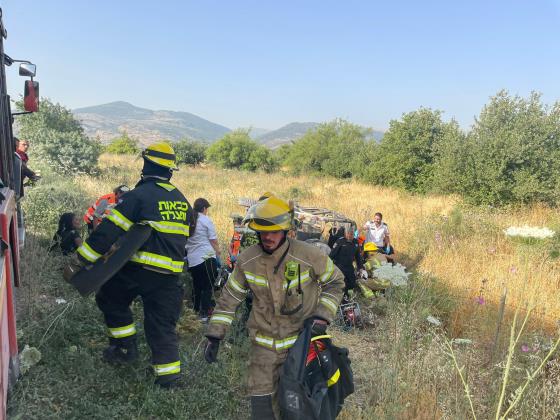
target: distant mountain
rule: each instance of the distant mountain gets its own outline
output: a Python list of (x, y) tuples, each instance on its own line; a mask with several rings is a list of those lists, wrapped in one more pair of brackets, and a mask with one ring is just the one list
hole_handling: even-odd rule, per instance
[[(283, 144), (287, 144), (300, 138), (310, 130), (314, 129), (320, 124), (313, 122), (302, 122), (304, 123), (295, 122), (286, 125), (278, 129), (269, 132), (256, 138), (259, 142), (270, 148), (274, 149), (281, 146)], [(384, 134), (384, 132), (376, 130), (373, 130), (369, 138), (378, 142), (380, 141)]]
[(320, 123), (310, 122), (293, 122), (282, 127), (257, 137), (257, 140), (268, 147), (273, 149), (302, 137), (308, 131), (317, 127)]
[(87, 134), (91, 136), (99, 136), (101, 141), (105, 143), (118, 136), (123, 129), (132, 137), (137, 138), (142, 145), (146, 145), (154, 141), (162, 139), (177, 140), (187, 137), (198, 140), (210, 142), (220, 138), (231, 130), (226, 127), (209, 121), (190, 113), (162, 110), (152, 110), (138, 107), (123, 101), (119, 101), (106, 104), (82, 108), (73, 110), (75, 117), (80, 120)]
[(255, 127), (251, 127), (250, 130), (250, 136), (252, 139), (256, 139), (265, 134), (270, 132), (272, 130), (261, 128)]

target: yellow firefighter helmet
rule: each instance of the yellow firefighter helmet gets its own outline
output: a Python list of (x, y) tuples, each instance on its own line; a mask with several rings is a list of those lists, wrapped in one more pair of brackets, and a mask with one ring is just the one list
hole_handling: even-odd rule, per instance
[(375, 252), (379, 249), (378, 248), (374, 243), (370, 242), (369, 242), (364, 245), (364, 252)]
[(273, 195), (263, 200), (259, 201), (248, 209), (246, 216), (244, 218), (243, 223), (248, 223), (248, 227), (258, 232), (268, 232), (284, 230), (287, 231), (292, 228), (293, 212), (288, 203)]
[(167, 168), (171, 170), (177, 170), (178, 168), (176, 164), (176, 156), (172, 146), (165, 142), (158, 142), (152, 144), (145, 149), (142, 153), (143, 158), (159, 166)]

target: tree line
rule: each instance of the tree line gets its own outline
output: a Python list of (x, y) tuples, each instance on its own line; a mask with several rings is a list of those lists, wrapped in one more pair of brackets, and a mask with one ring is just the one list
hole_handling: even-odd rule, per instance
[[(441, 111), (423, 108), (402, 115), (401, 119), (390, 121), (389, 128), (380, 142), (373, 140), (371, 130), (341, 119), (323, 123), (300, 138), (271, 151), (251, 138), (249, 129), (236, 129), (210, 145), (190, 139), (183, 139), (173, 143), (179, 163), (194, 165), (206, 162), (222, 168), (270, 172), (286, 170), (296, 174), (328, 175), (338, 178), (355, 178), (369, 183), (398, 188), (415, 193), (459, 194), (469, 203), (497, 206), (538, 202), (554, 205), (560, 204), (560, 101), (549, 107), (543, 103), (538, 93), (532, 93), (526, 98), (511, 95), (506, 91), (500, 91), (488, 101), (468, 131), (463, 131), (455, 120), (444, 122)], [(102, 151), (119, 154), (139, 154), (139, 143), (125, 132), (105, 146), (85, 136), (80, 125), (64, 107), (43, 99), (41, 112), (26, 118), (20, 125), (20, 133), (39, 146), (38, 151), (46, 160), (64, 171), (91, 172), (95, 170), (97, 158)]]

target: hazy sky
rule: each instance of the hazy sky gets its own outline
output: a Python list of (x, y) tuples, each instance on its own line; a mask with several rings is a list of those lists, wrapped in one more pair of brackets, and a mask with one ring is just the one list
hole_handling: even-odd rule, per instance
[[(13, 58), (29, 59), (38, 65), (37, 79), (41, 84), (41, 94), (72, 108), (123, 100), (147, 108), (187, 111), (229, 127), (250, 126), (273, 129), (292, 121), (323, 121), (337, 117), (385, 130), (390, 119), (398, 119), (404, 113), (424, 106), (444, 110), (446, 119), (455, 118), (467, 129), (490, 96), (503, 88), (525, 97), (532, 89), (542, 92), (545, 103), (560, 100), (560, 0), (458, 1), (349, 1), (333, 0), (231, 1), (47, 0), (5, 0), (0, 2), (8, 35), (4, 50)], [(23, 82), (14, 67), (7, 72), (12, 96), (22, 92)]]

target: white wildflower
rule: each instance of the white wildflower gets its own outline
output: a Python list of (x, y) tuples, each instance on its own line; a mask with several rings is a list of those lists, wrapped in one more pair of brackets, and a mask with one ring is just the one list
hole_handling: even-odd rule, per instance
[(33, 366), (37, 364), (41, 359), (41, 353), (38, 349), (34, 347), (30, 347), (26, 344), (24, 348), (20, 354), (20, 363), (21, 373), (24, 374)]
[(57, 303), (55, 304), (65, 304), (68, 302), (65, 299), (61, 298), (56, 298), (55, 302)]
[(377, 278), (382, 280), (386, 280), (390, 281), (393, 286), (406, 286), (408, 283), (408, 277), (411, 273), (406, 273), (406, 267), (398, 263), (394, 265), (384, 262), (381, 266), (373, 271), (373, 275)]
[(435, 317), (430, 315), (426, 319), (428, 322), (436, 326), (441, 326), (442, 324), (442, 322), (440, 320)]
[(520, 237), (540, 239), (552, 238), (555, 234), (555, 232), (548, 228), (544, 227), (543, 228), (533, 227), (525, 225), (526, 226), (519, 227), (511, 226), (504, 230), (505, 235), (511, 237)]

